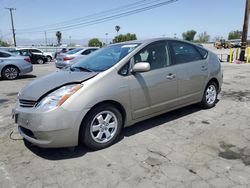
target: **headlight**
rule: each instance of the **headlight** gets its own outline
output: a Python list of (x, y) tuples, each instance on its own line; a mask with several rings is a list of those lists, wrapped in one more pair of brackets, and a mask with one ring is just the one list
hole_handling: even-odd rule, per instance
[(83, 86), (82, 84), (74, 84), (70, 85), (67, 85), (60, 88), (54, 91), (46, 96), (38, 103), (36, 107), (40, 109), (43, 109), (50, 110), (62, 105), (62, 104)]

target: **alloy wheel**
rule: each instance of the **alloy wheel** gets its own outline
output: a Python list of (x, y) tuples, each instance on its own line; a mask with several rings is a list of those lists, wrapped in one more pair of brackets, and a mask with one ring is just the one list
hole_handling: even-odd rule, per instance
[(116, 133), (118, 125), (118, 121), (116, 116), (113, 112), (109, 111), (103, 111), (99, 113), (93, 118), (90, 128), (90, 133), (94, 141), (98, 143), (105, 143), (109, 141), (113, 138)]
[(214, 85), (209, 85), (209, 86), (206, 91), (206, 100), (209, 105), (213, 104), (215, 102), (217, 93), (216, 88)]

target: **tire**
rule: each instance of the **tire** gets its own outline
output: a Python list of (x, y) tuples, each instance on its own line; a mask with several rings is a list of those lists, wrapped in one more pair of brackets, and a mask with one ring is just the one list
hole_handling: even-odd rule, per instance
[(84, 145), (93, 150), (97, 150), (105, 148), (113, 144), (117, 138), (121, 131), (122, 127), (122, 117), (121, 113), (115, 106), (108, 104), (103, 104), (101, 105), (96, 107), (90, 111), (84, 119), (80, 129), (80, 134), (79, 132), (80, 139), (80, 143), (84, 144)]
[(47, 57), (47, 61), (50, 62), (52, 61), (52, 57), (48, 56)]
[(36, 60), (37, 64), (44, 64), (44, 60), (40, 58), (39, 58)]
[(18, 76), (19, 78), (19, 72), (20, 72), (18, 68), (14, 66), (8, 66), (4, 68), (3, 67), (1, 74), (4, 79), (9, 80), (13, 80), (17, 78)]
[(203, 97), (201, 102), (201, 106), (205, 109), (208, 109), (214, 107), (217, 101), (218, 93), (218, 87), (216, 83), (212, 81), (208, 83), (204, 92)]

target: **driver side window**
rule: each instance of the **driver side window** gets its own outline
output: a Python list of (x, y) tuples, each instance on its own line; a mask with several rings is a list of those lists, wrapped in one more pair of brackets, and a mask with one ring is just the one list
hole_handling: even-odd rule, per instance
[(157, 42), (150, 45), (141, 50), (139, 53), (134, 56), (134, 63), (143, 62), (147, 62), (150, 64), (151, 70), (162, 68), (169, 66), (170, 64), (169, 56), (168, 51), (167, 42), (163, 41), (161, 42)]

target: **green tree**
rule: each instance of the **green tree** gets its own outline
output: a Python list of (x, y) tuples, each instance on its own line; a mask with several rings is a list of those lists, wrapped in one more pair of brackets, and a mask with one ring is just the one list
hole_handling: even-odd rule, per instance
[(194, 30), (189, 30), (185, 32), (182, 34), (183, 39), (189, 41), (193, 41), (195, 36), (197, 32)]
[(242, 37), (242, 31), (237, 30), (235, 31), (231, 31), (228, 36), (228, 40), (239, 39)]
[(134, 34), (128, 33), (124, 35), (122, 34), (121, 34), (117, 36), (113, 39), (113, 43), (115, 43), (127, 41), (136, 40), (137, 38), (136, 34)]
[(206, 31), (201, 33), (198, 35), (198, 42), (201, 43), (206, 43), (210, 40), (210, 36)]
[(117, 33), (117, 37), (118, 36), (118, 32), (119, 32), (121, 28), (118, 24), (117, 26), (116, 24), (115, 29)]
[(56, 35), (58, 46), (61, 45), (62, 34), (59, 30), (58, 32), (57, 30)]
[(102, 47), (102, 42), (97, 38), (92, 38), (94, 39), (90, 39), (88, 43), (88, 46), (91, 47)]
[(0, 46), (5, 47), (9, 47), (11, 45), (7, 42), (2, 40), (0, 40)]

